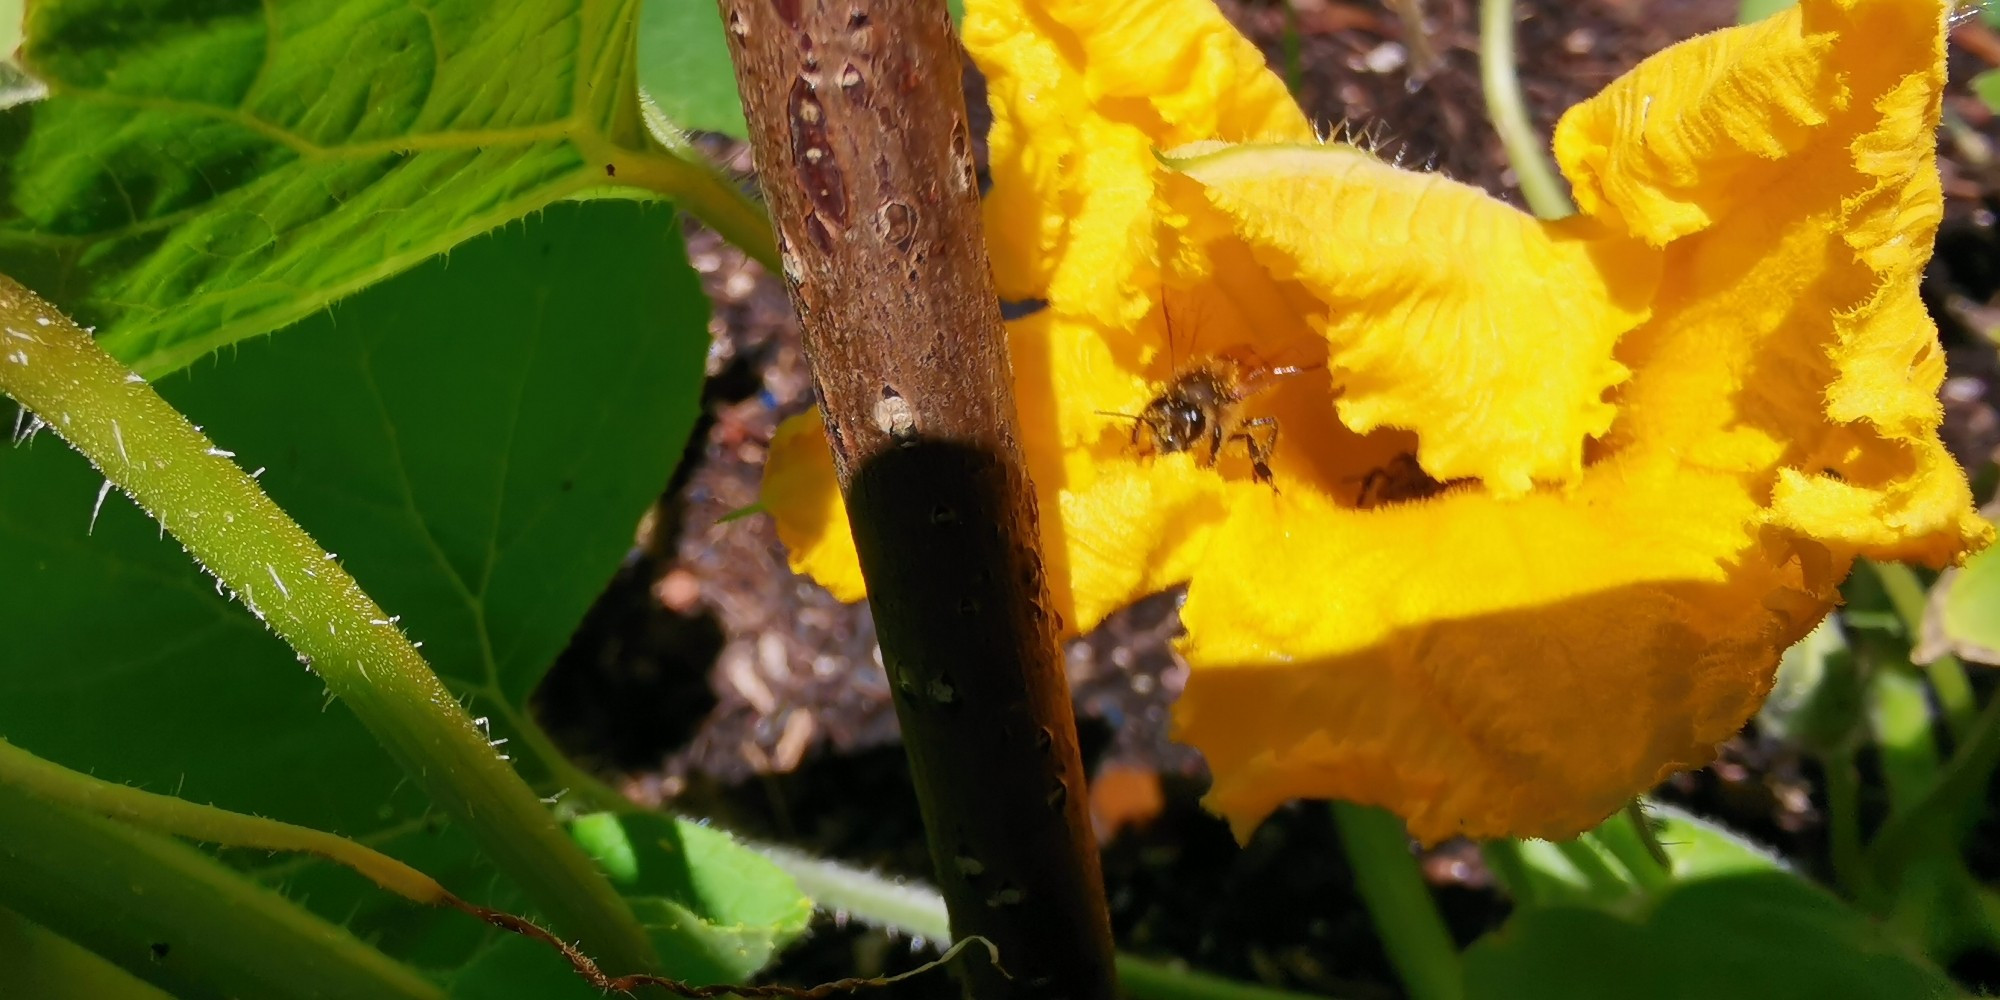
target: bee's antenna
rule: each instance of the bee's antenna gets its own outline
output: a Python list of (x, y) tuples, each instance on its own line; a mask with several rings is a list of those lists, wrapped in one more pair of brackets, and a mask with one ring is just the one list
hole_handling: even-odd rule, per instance
[(1092, 413), (1103, 416), (1116, 417), (1131, 420), (1132, 424), (1130, 435), (1133, 444), (1137, 445), (1141, 429), (1146, 426), (1146, 420), (1144, 416), (1114, 411), (1097, 410)]
[(1170, 374), (1178, 371), (1177, 347), (1175, 333), (1168, 304), (1167, 291), (1163, 283), (1161, 287), (1161, 308), (1166, 330), (1170, 364), (1169, 369)]

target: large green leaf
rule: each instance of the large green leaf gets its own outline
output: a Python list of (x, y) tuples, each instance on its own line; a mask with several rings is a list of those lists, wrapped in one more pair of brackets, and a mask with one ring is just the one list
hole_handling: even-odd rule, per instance
[(169, 994), (136, 978), (96, 954), (7, 910), (0, 909), (0, 996), (31, 998), (38, 1000), (175, 1000)]
[(1923, 1000), (1959, 996), (1946, 975), (1895, 945), (1870, 919), (1787, 873), (1749, 871), (1679, 884), (1646, 916), (1631, 920), (1597, 908), (1562, 906), (1524, 909), (1467, 951), (1465, 961), (1468, 1000), (1820, 1000)]
[[(501, 738), (527, 732), (519, 706), (629, 547), (635, 519), (666, 482), (695, 414), (707, 343), (705, 302), (684, 257), (674, 212), (621, 199), (553, 207), (334, 306), (279, 337), (244, 344), (229, 365), (194, 367), (160, 383), (160, 391), (261, 476), (269, 493), (330, 549), (423, 647), (434, 667)], [(492, 898), (455, 833), (426, 821), (426, 804), (346, 710), (324, 703), (321, 685), (242, 608), (231, 603), (129, 502), (110, 498), (90, 531), (99, 481), (80, 458), (46, 435), (27, 447), (0, 450), (0, 578), (9, 581), (0, 624), (0, 734), (35, 753), (106, 778), (370, 839), (477, 899)], [(314, 884), (312, 903), (331, 906), (336, 886)]]
[(171, 371), (221, 346), (283, 326), (474, 235), (604, 179), (612, 151), (643, 142), (630, 54), (637, 0), (553, 0), (531, 3), (437, 0), (38, 0), (27, 21), (24, 60), (54, 96), (0, 113), (0, 270), (35, 288), (87, 324), (97, 325), (107, 347), (148, 376)]

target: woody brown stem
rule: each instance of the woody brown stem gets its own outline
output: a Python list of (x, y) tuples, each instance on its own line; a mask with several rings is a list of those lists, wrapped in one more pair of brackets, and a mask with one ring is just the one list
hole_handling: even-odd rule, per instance
[(784, 273), (798, 312), (936, 866), (955, 936), (980, 935), (997, 945), (1004, 973), (976, 962), (963, 965), (968, 992), (981, 1000), (1038, 997), (1109, 1000), (1114, 989), (1111, 944), (1098, 862), (1084, 810), (1084, 778), (1038, 543), (1037, 512), (1017, 438), (1010, 368), (984, 245), (956, 41), (940, 0), (721, 0), (761, 182), (777, 228)]

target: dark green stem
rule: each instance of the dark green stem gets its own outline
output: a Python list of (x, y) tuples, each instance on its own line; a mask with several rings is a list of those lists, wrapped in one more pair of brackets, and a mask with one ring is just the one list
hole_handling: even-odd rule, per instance
[(1522, 854), (1520, 842), (1508, 839), (1481, 842), (1480, 849), (1482, 858), (1499, 885), (1518, 907), (1535, 906), (1538, 896), (1533, 875)]
[(1360, 893), (1389, 958), (1412, 1000), (1457, 1000), (1464, 995), (1463, 975), (1455, 946), (1423, 878), (1402, 821), (1384, 810), (1340, 802), (1333, 803), (1340, 839)]
[(1121, 989), (1130, 1000), (1329, 1000), (1233, 980), (1188, 969), (1184, 964), (1157, 962), (1121, 955), (1116, 962)]
[(25, 405), (149, 513), (249, 610), (290, 644), (441, 809), (465, 828), (561, 931), (610, 968), (654, 971), (658, 958), (637, 919), (524, 781), (490, 747), (485, 736), (385, 612), (219, 448), (69, 319), (11, 279), (0, 278), (0, 390)]
[(1593, 833), (1594, 837), (1631, 876), (1639, 886), (1649, 892), (1657, 892), (1669, 886), (1672, 880), (1670, 869), (1663, 852), (1655, 853), (1656, 845), (1649, 845), (1649, 834), (1644, 830), (1645, 821), (1636, 801), (1603, 822)]
[[(790, 848), (751, 844), (752, 848), (794, 877), (802, 891), (820, 907), (869, 925), (891, 929), (910, 936), (941, 943), (950, 939), (946, 905), (937, 890), (921, 883), (887, 877), (839, 863), (815, 858)], [(1120, 953), (1115, 962), (1121, 990), (1131, 1000), (1324, 1000), (1190, 970), (1180, 963), (1156, 961)]]
[(1606, 859), (1596, 846), (1580, 836), (1568, 840), (1553, 842), (1557, 850), (1578, 870), (1596, 897), (1607, 900), (1620, 898), (1628, 894), (1637, 883), (1620, 874)]
[(1866, 852), (1872, 874), (1885, 885), (1895, 886), (1904, 868), (1936, 843), (1939, 835), (1954, 839), (1960, 834), (1959, 822), (1968, 804), (1982, 797), (2000, 759), (2000, 697), (1990, 700), (1975, 720), (1967, 737), (1957, 748), (1928, 792), (1907, 810), (1890, 817)]
[(441, 885), (420, 871), (345, 838), (330, 833), (245, 814), (106, 781), (53, 764), (0, 739), (0, 787), (9, 787), (45, 800), (160, 832), (222, 846), (296, 852), (322, 857), (351, 868), (383, 888), (420, 904), (439, 905), (449, 897)]
[(1831, 859), (1837, 881), (1852, 897), (1865, 903), (1873, 898), (1872, 883), (1863, 855), (1859, 816), (1859, 779), (1850, 753), (1829, 754), (1823, 761), (1829, 815), (1828, 820)]
[(241, 997), (269, 1000), (444, 1000), (441, 988), (346, 932), (183, 843), (33, 795), (17, 786), (0, 783), (0, 904), (108, 959), (134, 975), (184, 999)]
[[(1973, 726), (1978, 707), (1963, 665), (1955, 656), (1943, 654), (1924, 667), (1943, 713), (1948, 730), (1956, 740), (1963, 741)], [(1913, 569), (1903, 564), (1870, 562), (1869, 566), (1875, 572), (1904, 628), (1905, 635), (1914, 647), (1921, 640), (1928, 594)]]

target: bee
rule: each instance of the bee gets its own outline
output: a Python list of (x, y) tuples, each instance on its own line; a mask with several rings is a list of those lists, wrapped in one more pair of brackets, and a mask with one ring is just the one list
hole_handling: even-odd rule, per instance
[(1389, 503), (1428, 498), (1442, 492), (1459, 481), (1441, 482), (1428, 475), (1418, 463), (1414, 455), (1406, 452), (1397, 455), (1382, 466), (1372, 470), (1362, 477), (1355, 504), (1355, 508), (1366, 510)]
[(1254, 481), (1274, 486), (1270, 462), (1277, 446), (1280, 425), (1272, 415), (1246, 417), (1241, 411), (1242, 403), (1268, 388), (1275, 379), (1300, 374), (1322, 366), (1302, 365), (1273, 366), (1264, 363), (1245, 346), (1226, 350), (1181, 367), (1138, 414), (1108, 414), (1133, 419), (1132, 444), (1156, 454), (1191, 453), (1199, 467), (1212, 468), (1227, 446), (1241, 442), (1248, 457)]

